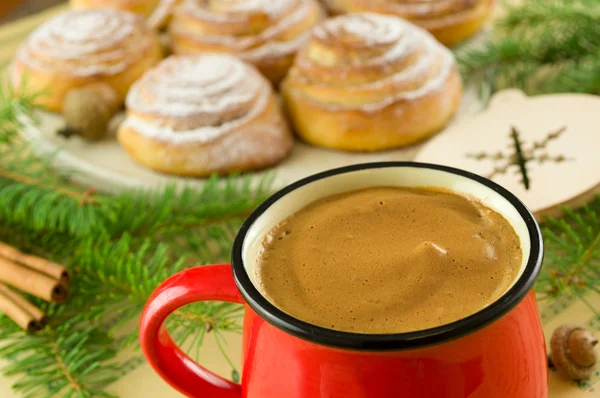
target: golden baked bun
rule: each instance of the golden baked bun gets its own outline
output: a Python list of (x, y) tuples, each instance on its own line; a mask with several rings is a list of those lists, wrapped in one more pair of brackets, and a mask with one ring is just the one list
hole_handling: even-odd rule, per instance
[(330, 10), (335, 13), (373, 12), (394, 15), (410, 21), (428, 30), (442, 43), (449, 46), (455, 45), (479, 31), (487, 19), (492, 15), (494, 0), (325, 0)]
[(155, 8), (161, 0), (71, 0), (72, 7), (77, 9), (92, 8), (113, 8), (125, 11), (129, 11), (148, 17), (152, 14)]
[(426, 31), (395, 16), (365, 13), (344, 15), (330, 19), (315, 28), (309, 42), (298, 54), (293, 66), (281, 87), (287, 110), (299, 136), (313, 145), (353, 151), (373, 151), (404, 146), (420, 140), (441, 129), (458, 109), (462, 86), (453, 55)]
[(118, 140), (132, 158), (146, 167), (165, 173), (189, 176), (207, 176), (213, 173), (224, 174), (263, 168), (279, 162), (288, 155), (293, 145), (293, 136), (289, 131), (270, 84), (255, 68), (230, 55), (213, 53), (194, 56), (172, 56), (144, 75), (132, 88), (126, 100), (127, 117), (118, 130)]
[(72, 89), (82, 87), (94, 83), (105, 83), (115, 90), (118, 101), (123, 102), (130, 87), (145, 71), (161, 60), (162, 54), (158, 35), (147, 26), (143, 18), (132, 13), (109, 9), (72, 11), (62, 14), (38, 28), (18, 50), (10, 68), (10, 78), (13, 86), (18, 93), (25, 78), (27, 92), (43, 92), (38, 101), (41, 106), (53, 111), (61, 111), (66, 94)]
[(293, 62), (294, 55), (307, 39), (310, 29), (324, 18), (324, 12), (316, 0), (182, 0), (173, 13), (169, 28), (172, 47), (175, 54), (196, 54), (202, 52), (222, 52), (234, 54), (253, 64), (274, 84), (278, 84), (285, 75)]

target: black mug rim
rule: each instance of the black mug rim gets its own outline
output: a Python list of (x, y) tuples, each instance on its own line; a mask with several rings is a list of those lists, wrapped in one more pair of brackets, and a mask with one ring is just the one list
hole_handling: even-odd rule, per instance
[[(480, 329), (500, 318), (521, 302), (533, 287), (541, 268), (543, 256), (543, 243), (540, 228), (532, 213), (516, 196), (501, 186), (490, 180), (470, 172), (446, 166), (414, 162), (379, 162), (359, 164), (333, 169), (312, 175), (289, 185), (275, 193), (256, 208), (244, 222), (235, 239), (232, 252), (232, 266), (235, 283), (249, 306), (261, 317), (272, 325), (289, 334), (320, 345), (352, 350), (383, 351), (413, 349), (437, 344), (456, 339)], [(412, 332), (389, 334), (366, 334), (338, 331), (314, 325), (296, 318), (282, 311), (268, 301), (256, 288), (251, 281), (245, 269), (242, 256), (243, 250), (243, 243), (251, 226), (268, 208), (285, 195), (301, 187), (316, 181), (337, 175), (366, 169), (403, 168), (424, 168), (447, 172), (471, 179), (493, 190), (507, 200), (519, 213), (526, 225), (531, 243), (531, 249), (524, 271), (512, 287), (500, 298), (490, 305), (474, 314), (454, 322), (437, 327)]]

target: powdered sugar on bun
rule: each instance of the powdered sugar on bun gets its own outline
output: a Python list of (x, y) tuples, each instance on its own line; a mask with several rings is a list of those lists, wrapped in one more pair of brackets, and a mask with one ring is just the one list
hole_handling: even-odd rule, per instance
[(270, 86), (257, 71), (230, 55), (208, 54), (202, 56), (192, 57), (181, 56), (168, 58), (155, 68), (147, 72), (131, 89), (126, 101), (129, 116), (125, 123), (141, 134), (161, 141), (173, 143), (196, 142), (210, 142), (218, 139), (252, 120), (263, 111), (272, 93)]
[(389, 12), (393, 12), (399, 15), (403, 15), (409, 18), (430, 18), (436, 16), (451, 15), (455, 13), (459, 13), (476, 7), (479, 0), (422, 0), (418, 1), (412, 0), (382, 0), (378, 1), (368, 0), (341, 0), (341, 2), (353, 3), (360, 7), (378, 7)]
[(18, 50), (15, 60), (37, 70), (84, 77), (93, 76), (106, 76), (115, 75), (125, 70), (147, 52), (154, 42), (150, 39), (149, 29), (142, 18), (131, 13), (108, 9), (98, 9), (67, 12), (58, 16), (32, 33), (26, 43)]
[(357, 109), (367, 112), (373, 112), (400, 101), (408, 101), (427, 96), (442, 89), (455, 68), (455, 60), (450, 51), (440, 44), (425, 30), (397, 17), (377, 14), (362, 13), (345, 15), (328, 20), (315, 28), (308, 44), (299, 54), (288, 79), (307, 89), (303, 93), (307, 98), (330, 109)]
[[(178, 38), (190, 41), (201, 47), (222, 47), (251, 63), (267, 58), (275, 58), (295, 53), (306, 41), (310, 30), (317, 18), (310, 15), (320, 11), (314, 0), (182, 0), (181, 4), (175, 9), (170, 31), (176, 42)], [(175, 44), (176, 52), (179, 47)]]
[(175, 174), (199, 176), (265, 167), (281, 160), (291, 151), (293, 138), (281, 113), (270, 84), (256, 69), (232, 55), (209, 53), (196, 56), (172, 56), (144, 75), (131, 89), (126, 100), (127, 117), (119, 129), (119, 140), (133, 158), (153, 169)]
[(495, 0), (326, 0), (330, 8), (339, 14), (352, 13), (371, 12), (386, 15), (393, 15), (407, 20), (430, 31), (439, 41), (448, 46), (453, 46), (479, 31), (487, 19), (492, 16)]

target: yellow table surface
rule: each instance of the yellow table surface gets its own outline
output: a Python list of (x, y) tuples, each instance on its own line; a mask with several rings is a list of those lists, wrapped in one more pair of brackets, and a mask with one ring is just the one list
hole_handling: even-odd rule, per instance
[[(143, 365), (110, 386), (108, 390), (124, 398), (162, 398), (181, 397), (156, 375), (148, 365)], [(540, 303), (546, 336), (550, 336), (552, 330), (562, 323), (575, 323), (587, 325), (596, 335), (600, 337), (600, 319), (595, 318), (592, 312), (580, 301), (574, 302), (563, 297), (547, 302)], [(27, 36), (34, 29), (42, 23), (58, 13), (65, 11), (68, 5), (61, 5), (27, 18), (0, 27), (0, 66), (4, 66), (9, 63), (17, 47)], [(550, 379), (550, 398), (600, 398), (600, 373), (596, 374), (588, 383), (580, 386), (562, 379), (552, 372)], [(231, 369), (219, 351), (213, 338), (209, 334), (200, 352), (201, 358), (200, 362), (209, 369), (225, 377), (230, 375)], [(226, 350), (238, 368), (240, 359), (241, 345), (240, 337), (235, 335), (228, 339), (228, 346)], [(0, 398), (20, 398), (10, 388), (11, 384), (15, 382), (16, 378), (0, 377)], [(586, 300), (600, 309), (600, 296), (596, 294), (591, 294)]]

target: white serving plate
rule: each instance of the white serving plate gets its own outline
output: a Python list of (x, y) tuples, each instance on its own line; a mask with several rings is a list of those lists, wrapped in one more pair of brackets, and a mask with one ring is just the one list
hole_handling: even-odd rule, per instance
[[(53, 154), (53, 163), (57, 168), (75, 171), (75, 179), (83, 185), (107, 192), (116, 193), (125, 189), (139, 188), (152, 189), (168, 184), (185, 184), (191, 186), (201, 186), (205, 179), (186, 178), (161, 174), (150, 170), (134, 162), (119, 145), (113, 134), (100, 142), (90, 142), (78, 137), (67, 139), (60, 137), (55, 132), (65, 124), (63, 118), (57, 114), (38, 110), (38, 125), (26, 120), (26, 126), (21, 132), (23, 138), (32, 144), (32, 148), (39, 154)], [(297, 141), (291, 156), (272, 169), (251, 173), (257, 180), (268, 171), (275, 171), (275, 188), (281, 187), (309, 175), (329, 169), (363, 162), (413, 160), (421, 145), (415, 145), (404, 149), (374, 153), (353, 153), (323, 149)], [(461, 107), (451, 124), (471, 115), (482, 109), (482, 105), (473, 93), (466, 93)], [(118, 115), (114, 120), (117, 124), (122, 115)]]

